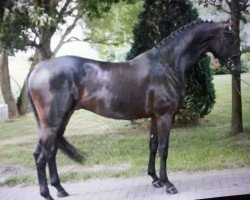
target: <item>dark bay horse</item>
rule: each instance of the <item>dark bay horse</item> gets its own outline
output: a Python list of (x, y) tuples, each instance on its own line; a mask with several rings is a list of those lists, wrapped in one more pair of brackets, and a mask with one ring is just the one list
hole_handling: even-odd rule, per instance
[[(148, 174), (153, 178), (153, 187), (161, 187), (166, 186), (167, 193), (174, 194), (178, 192), (174, 185), (168, 179), (166, 168), (168, 153), (170, 130), (174, 114), (180, 106), (185, 93), (186, 81), (192, 67), (201, 55), (207, 52), (212, 52), (222, 64), (227, 64), (232, 72), (239, 69), (234, 64), (233, 56), (234, 48), (234, 34), (230, 29), (230, 23), (218, 23), (199, 21), (187, 25), (176, 31), (150, 50), (127, 62), (121, 63), (104, 62), (73, 56), (66, 56), (47, 60), (39, 63), (29, 75), (28, 84), (28, 95), (38, 124), (39, 140), (34, 155), (38, 176), (41, 195), (48, 200), (52, 199), (47, 185), (46, 170), (46, 164), (48, 164), (51, 185), (57, 188), (59, 197), (69, 196), (60, 183), (56, 163), (56, 155), (58, 148), (76, 161), (82, 162), (84, 157), (70, 144), (66, 141), (63, 135), (68, 122), (75, 109), (85, 109), (109, 118), (130, 120), (144, 118), (151, 118), (150, 141), (150, 151), (148, 169)], [(160, 158), (160, 169), (158, 178), (155, 168), (155, 157), (158, 150)]]

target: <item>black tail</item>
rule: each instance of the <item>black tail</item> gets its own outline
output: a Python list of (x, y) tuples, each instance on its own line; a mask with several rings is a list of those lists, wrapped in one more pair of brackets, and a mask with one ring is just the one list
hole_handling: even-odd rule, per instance
[(85, 159), (84, 158), (81, 154), (81, 152), (69, 143), (63, 136), (59, 136), (57, 139), (59, 149), (66, 155), (71, 159), (82, 164), (83, 163)]

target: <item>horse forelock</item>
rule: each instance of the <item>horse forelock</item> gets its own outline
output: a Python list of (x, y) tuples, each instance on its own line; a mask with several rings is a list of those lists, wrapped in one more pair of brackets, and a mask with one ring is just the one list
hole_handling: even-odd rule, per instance
[(212, 21), (208, 21), (198, 20), (200, 21), (195, 21), (190, 23), (186, 25), (181, 27), (160, 41), (156, 46), (156, 48), (162, 47), (162, 46), (167, 44), (170, 41), (176, 38), (181, 35), (185, 32), (190, 30), (198, 26), (203, 25), (210, 24), (214, 24), (214, 22)]

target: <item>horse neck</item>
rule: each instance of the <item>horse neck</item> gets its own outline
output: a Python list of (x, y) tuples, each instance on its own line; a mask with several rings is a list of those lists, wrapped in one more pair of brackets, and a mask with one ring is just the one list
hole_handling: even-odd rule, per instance
[(166, 44), (161, 46), (158, 50), (168, 66), (175, 69), (178, 73), (183, 81), (186, 81), (189, 73), (194, 65), (197, 61), (201, 55), (209, 51), (209, 37), (211, 34), (216, 32), (216, 30), (202, 27), (202, 31), (199, 31), (198, 27), (183, 32), (169, 40)]

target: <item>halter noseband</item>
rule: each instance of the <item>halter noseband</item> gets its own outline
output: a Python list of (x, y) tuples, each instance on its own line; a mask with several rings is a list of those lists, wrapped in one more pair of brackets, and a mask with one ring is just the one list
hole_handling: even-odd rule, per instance
[(237, 70), (239, 69), (236, 69), (234, 58), (240, 55), (240, 53), (236, 53), (238, 54), (233, 54), (233, 55), (229, 57), (224, 60), (225, 64), (228, 68), (228, 69), (232, 71)]

